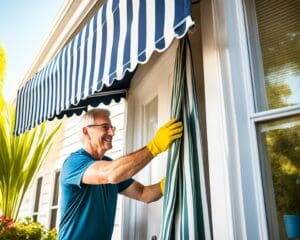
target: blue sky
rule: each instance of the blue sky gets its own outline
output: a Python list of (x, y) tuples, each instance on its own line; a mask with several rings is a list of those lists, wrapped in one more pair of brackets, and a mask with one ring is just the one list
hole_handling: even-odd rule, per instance
[(4, 95), (7, 100), (12, 100), (18, 85), (26, 71), (32, 63), (51, 27), (60, 10), (64, 4), (65, 0), (0, 0), (0, 41), (6, 50), (7, 56), (7, 70), (4, 91)]

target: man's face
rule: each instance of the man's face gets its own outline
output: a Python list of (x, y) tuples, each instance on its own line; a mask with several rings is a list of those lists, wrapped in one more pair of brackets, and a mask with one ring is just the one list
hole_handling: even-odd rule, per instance
[(93, 151), (97, 151), (97, 153), (103, 154), (108, 150), (112, 148), (112, 141), (114, 134), (115, 129), (114, 128), (111, 124), (110, 118), (106, 116), (101, 114), (97, 114), (94, 119), (94, 124), (87, 127), (90, 138), (90, 143), (92, 147)]

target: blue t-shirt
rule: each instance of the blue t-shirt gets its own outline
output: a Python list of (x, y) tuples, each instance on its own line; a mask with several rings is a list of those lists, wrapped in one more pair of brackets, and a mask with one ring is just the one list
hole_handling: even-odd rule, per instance
[[(134, 179), (129, 179), (118, 184), (110, 184), (90, 185), (81, 183), (82, 177), (84, 173), (90, 165), (96, 161), (92, 156), (83, 149), (80, 149), (68, 157), (65, 161), (61, 170), (61, 178), (60, 182), (62, 195), (61, 200), (61, 219), (59, 229), (59, 234), (58, 239), (63, 240), (94, 240), (98, 239), (105, 240), (110, 240), (113, 232), (114, 222), (118, 192), (123, 191), (133, 183)], [(111, 161), (109, 157), (105, 157), (101, 160)]]

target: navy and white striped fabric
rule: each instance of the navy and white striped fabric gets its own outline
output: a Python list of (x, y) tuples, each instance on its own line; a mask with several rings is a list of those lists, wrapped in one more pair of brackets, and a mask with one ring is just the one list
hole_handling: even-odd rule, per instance
[[(109, 90), (114, 89), (114, 80), (122, 80), (125, 73), (134, 71), (138, 63), (143, 63), (147, 62), (154, 50), (163, 51), (169, 46), (174, 37), (181, 38), (193, 24), (191, 17), (191, 0), (108, 0), (95, 15), (74, 38), (70, 43), (65, 46), (53, 60), (41, 70), (18, 91), (16, 111), (17, 111), (15, 130), (15, 134), (20, 134), (47, 120), (56, 117), (61, 117), (74, 106), (82, 106), (81, 101), (86, 100), (85, 104), (89, 104), (88, 98), (95, 93), (102, 91), (104, 86)], [(114, 97), (120, 97), (119, 93), (115, 93)], [(82, 111), (77, 109), (78, 113)]]
[(169, 151), (166, 178), (166, 183), (164, 196), (163, 215), (160, 240), (182, 240), (188, 239), (190, 240), (211, 239), (209, 219), (209, 214), (204, 172), (204, 166), (202, 148), (200, 114), (198, 109), (196, 87), (193, 71), (188, 38), (180, 39), (180, 44), (177, 51), (176, 57), (174, 79), (171, 104), (171, 118), (183, 120), (184, 130), (183, 138), (175, 141), (172, 145)]

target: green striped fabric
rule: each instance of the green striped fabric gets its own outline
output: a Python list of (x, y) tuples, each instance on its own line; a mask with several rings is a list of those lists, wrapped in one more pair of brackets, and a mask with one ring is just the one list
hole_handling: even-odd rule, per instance
[(161, 240), (174, 239), (186, 240), (195, 239), (210, 239), (207, 209), (207, 205), (204, 180), (203, 162), (202, 151), (200, 120), (197, 103), (196, 89), (190, 52), (189, 39), (186, 37), (181, 39), (177, 51), (174, 72), (174, 79), (171, 104), (171, 117), (182, 120), (184, 124), (184, 133), (183, 138), (174, 142), (169, 150), (164, 201), (162, 226), (160, 236)]

